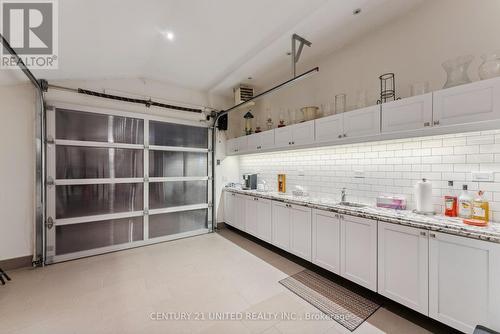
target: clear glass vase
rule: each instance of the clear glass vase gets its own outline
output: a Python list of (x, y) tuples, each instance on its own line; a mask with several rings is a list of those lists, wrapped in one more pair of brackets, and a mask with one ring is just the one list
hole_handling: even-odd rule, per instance
[(495, 52), (482, 55), (481, 57), (483, 61), (479, 68), (478, 72), (480, 79), (484, 80), (500, 76), (500, 51)]
[(445, 84), (442, 88), (448, 88), (464, 84), (471, 82), (467, 72), (469, 67), (471, 63), (474, 58), (472, 55), (467, 55), (465, 56), (461, 56), (457, 58), (448, 60), (442, 63), (442, 67), (443, 67), (447, 74), (447, 79)]

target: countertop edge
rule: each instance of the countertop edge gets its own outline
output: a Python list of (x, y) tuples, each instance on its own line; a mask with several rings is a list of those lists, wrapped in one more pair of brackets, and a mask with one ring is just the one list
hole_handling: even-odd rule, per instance
[(315, 203), (308, 201), (301, 201), (300, 199), (282, 198), (268, 193), (244, 190), (227, 187), (223, 190), (243, 195), (256, 197), (285, 203), (299, 205), (315, 209), (349, 215), (364, 218), (373, 219), (384, 222), (390, 223), (432, 231), (445, 233), (474, 239), (486, 241), (500, 244), (500, 230), (497, 235), (496, 231), (478, 231), (467, 225), (461, 226), (454, 226), (450, 225), (444, 226), (438, 223), (417, 221), (408, 219), (403, 217), (391, 217), (380, 214), (361, 212), (360, 209), (344, 207), (339, 207), (339, 205), (330, 205), (322, 203)]

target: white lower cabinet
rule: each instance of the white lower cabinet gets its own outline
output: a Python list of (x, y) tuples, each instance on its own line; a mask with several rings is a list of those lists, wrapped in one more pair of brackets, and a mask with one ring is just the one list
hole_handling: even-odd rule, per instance
[(272, 228), (272, 224), (271, 201), (265, 199), (254, 197), (247, 196), (245, 200), (245, 231), (267, 242), (271, 242)]
[(273, 202), (272, 205), (272, 244), (287, 251), (290, 251), (290, 236), (291, 232), (290, 219), (290, 213), (288, 208), (288, 204), (283, 203), (279, 202)]
[(339, 215), (336, 213), (314, 209), (312, 217), (312, 262), (317, 265), (334, 273), (340, 274), (340, 222)]
[(290, 211), (291, 233), (291, 247), (290, 251), (294, 254), (306, 260), (311, 261), (311, 214), (311, 209), (306, 207), (298, 206), (294, 205), (290, 205), (289, 209)]
[(245, 200), (247, 196), (236, 194), (234, 198), (233, 199), (233, 211), (231, 217), (232, 215), (232, 226), (233, 226), (243, 231), (245, 231)]
[(429, 232), (429, 316), (452, 327), (467, 333), (472, 333), (477, 325), (482, 325), (500, 332), (500, 245), (498, 244), (435, 232)]
[(234, 217), (235, 200), (236, 194), (231, 192), (226, 191), (224, 194), (224, 222), (229, 225), (233, 226), (234, 225), (233, 220), (234, 220), (233, 215)]
[(428, 233), (427, 231), (395, 224), (380, 222), (378, 224), (378, 293), (421, 313), (428, 315)]
[(278, 202), (273, 202), (272, 213), (273, 216), (272, 223), (273, 228), (272, 233), (272, 243), (276, 246), (305, 259), (311, 261), (311, 209), (305, 207)]
[(377, 221), (369, 219), (345, 215), (341, 215), (341, 272), (341, 276), (369, 289), (375, 291), (377, 290)]
[(258, 222), (257, 217), (257, 206), (258, 198), (254, 197), (247, 196), (244, 201), (245, 201), (245, 232), (246, 232), (255, 236), (257, 236), (258, 232), (257, 233), (258, 225), (257, 227)]

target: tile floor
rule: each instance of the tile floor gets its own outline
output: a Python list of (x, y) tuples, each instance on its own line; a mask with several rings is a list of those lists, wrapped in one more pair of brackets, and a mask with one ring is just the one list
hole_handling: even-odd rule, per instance
[[(280, 315), (303, 317), (307, 315), (322, 314), (318, 310), (279, 284), (279, 280), (304, 268), (300, 265), (228, 229), (216, 233), (52, 265), (39, 269), (27, 269), (9, 272), (14, 280), (0, 289), (0, 333), (12, 334), (31, 333), (41, 334), (100, 333), (330, 333), (351, 333), (335, 321), (327, 320), (284, 320)], [(353, 333), (429, 333), (430, 331), (382, 307)], [(218, 321), (210, 318), (223, 312), (239, 312), (257, 317), (269, 314), (278, 315), (276, 319), (252, 319)]]

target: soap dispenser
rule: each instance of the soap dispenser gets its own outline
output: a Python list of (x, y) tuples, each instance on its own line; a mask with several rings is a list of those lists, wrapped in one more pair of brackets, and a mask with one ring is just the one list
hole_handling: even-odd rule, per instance
[(489, 204), (487, 200), (485, 200), (483, 196), (484, 192), (480, 190), (478, 193), (477, 197), (474, 199), (473, 204), (473, 211), (472, 218), (475, 219), (487, 222), (489, 221)]
[(473, 199), (471, 195), (469, 194), (467, 185), (463, 185), (462, 189), (463, 189), (462, 193), (460, 194), (458, 202), (459, 202), (459, 217), (468, 219), (472, 217), (472, 205)]

